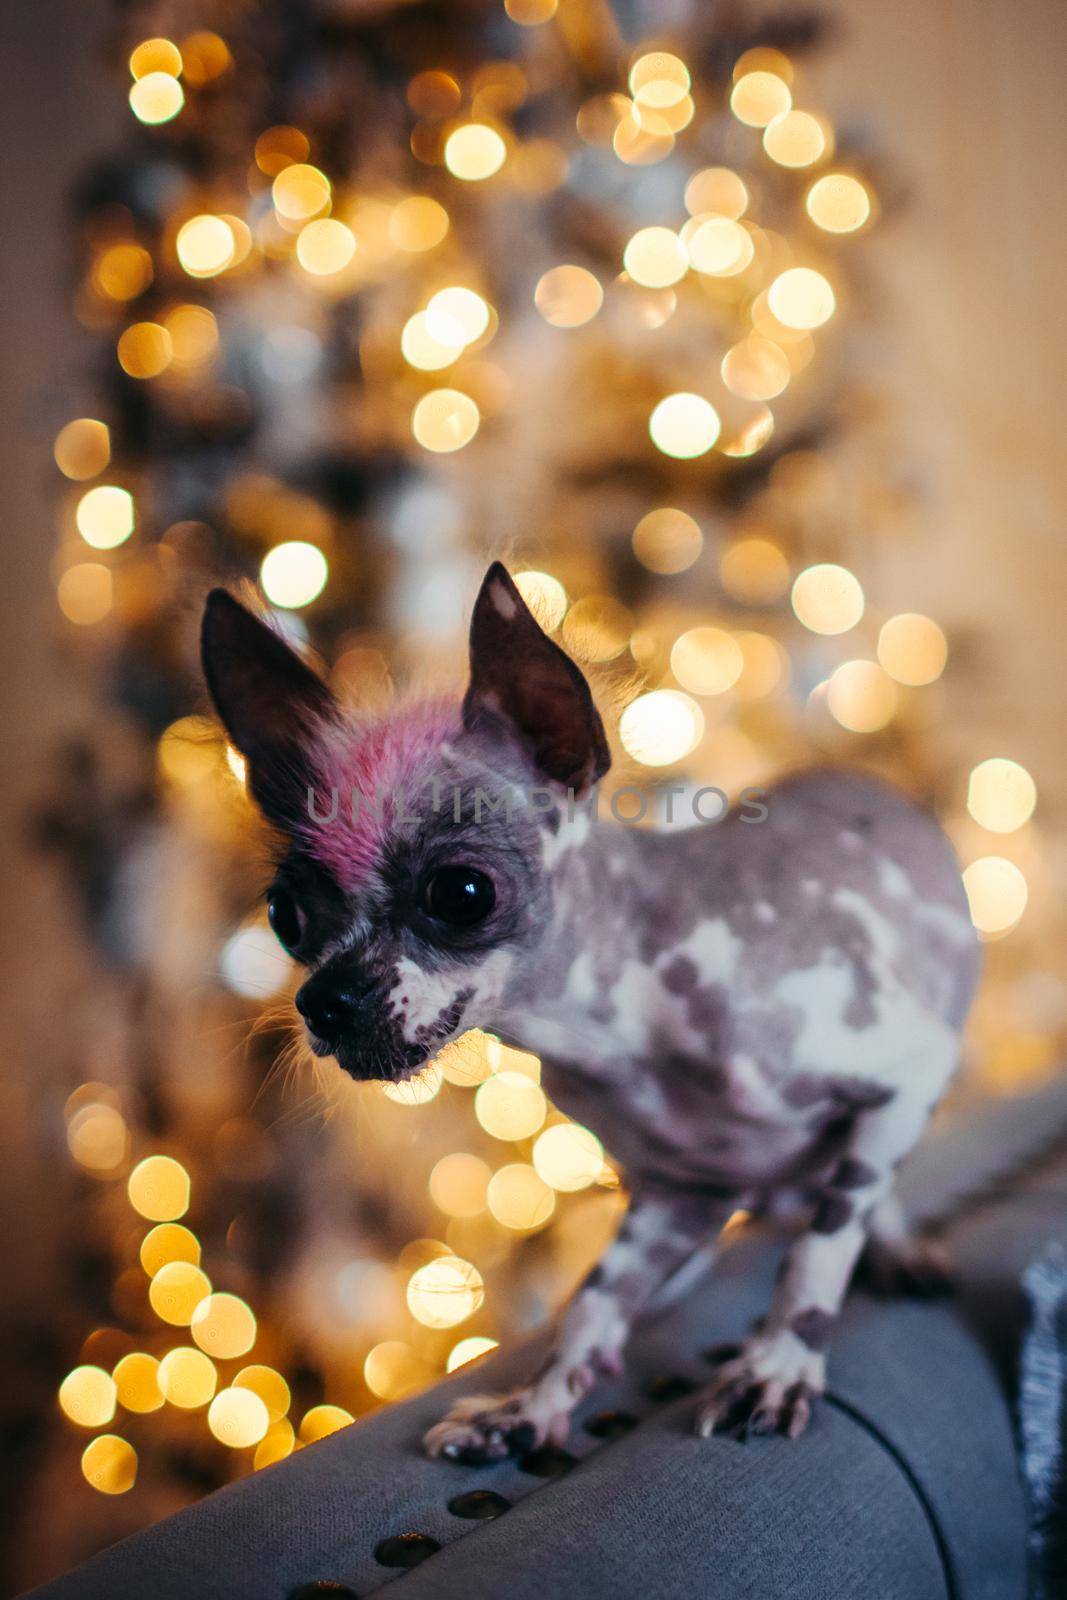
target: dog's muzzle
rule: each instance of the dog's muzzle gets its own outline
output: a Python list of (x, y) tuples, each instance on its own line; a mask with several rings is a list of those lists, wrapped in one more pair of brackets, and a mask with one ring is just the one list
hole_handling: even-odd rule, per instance
[(380, 982), (353, 972), (351, 968), (328, 963), (304, 983), (295, 996), (295, 1004), (307, 1027), (311, 1049), (318, 1057), (335, 1056), (340, 1066), (354, 1078), (393, 1080), (407, 1076), (425, 1062), (426, 1051), (403, 1040), (398, 1033), (395, 1020), (389, 1016)]

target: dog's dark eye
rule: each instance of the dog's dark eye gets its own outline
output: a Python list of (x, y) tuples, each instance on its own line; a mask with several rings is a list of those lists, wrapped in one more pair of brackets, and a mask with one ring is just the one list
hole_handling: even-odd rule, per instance
[(423, 908), (431, 918), (448, 925), (461, 928), (470, 927), (484, 920), (491, 912), (495, 903), (495, 889), (489, 877), (481, 871), (468, 866), (454, 865), (440, 868), (430, 876), (425, 885), (422, 898)]
[(282, 887), (275, 887), (270, 892), (267, 902), (268, 921), (277, 938), (287, 950), (292, 951), (299, 945), (304, 931), (305, 919), (291, 894)]

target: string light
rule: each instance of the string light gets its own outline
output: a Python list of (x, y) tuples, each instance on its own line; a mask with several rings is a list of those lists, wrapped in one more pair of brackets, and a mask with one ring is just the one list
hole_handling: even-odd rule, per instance
[(86, 1447), (81, 1458), (81, 1472), (90, 1486), (103, 1494), (116, 1495), (128, 1492), (134, 1485), (137, 1477), (138, 1459), (136, 1449), (126, 1440), (114, 1434), (104, 1434), (93, 1440)]
[(967, 807), (974, 820), (991, 832), (1010, 833), (1024, 826), (1029, 820), (1036, 806), (1037, 788), (1033, 778), (1024, 766), (1010, 759), (997, 757), (987, 759), (977, 765), (969, 775)]
[(444, 149), (444, 163), (453, 176), (468, 182), (484, 181), (500, 170), (506, 160), (507, 148), (499, 132), (485, 124), (471, 123), (457, 129), (448, 137)]
[(657, 404), (650, 417), (649, 429), (654, 445), (665, 454), (678, 459), (691, 459), (704, 454), (711, 449), (719, 435), (721, 424), (715, 408), (702, 396), (692, 393), (681, 392), (667, 396)]
[(329, 574), (328, 562), (320, 549), (312, 543), (302, 540), (288, 540), (272, 548), (263, 559), (260, 570), (260, 584), (264, 593), (273, 604), (285, 609), (300, 609), (314, 601), (325, 587)]

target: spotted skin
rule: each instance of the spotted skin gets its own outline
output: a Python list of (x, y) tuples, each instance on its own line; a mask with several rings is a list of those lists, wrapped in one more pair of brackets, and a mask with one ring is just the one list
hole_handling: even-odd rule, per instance
[[(601, 820), (590, 812), (607, 745), (581, 675), (539, 631), (506, 573), (492, 567), (474, 609), (471, 684), (462, 706), (403, 712), (403, 725), (368, 732), (321, 703), (308, 705), (308, 749), (297, 759), (287, 743), (288, 847), (279, 878), (300, 905), (308, 982), (357, 985), (361, 1023), (330, 1046), (352, 1076), (402, 1079), (466, 1029), (480, 1026), (537, 1052), (555, 1104), (595, 1131), (625, 1174), (631, 1205), (618, 1236), (560, 1316), (551, 1357), (514, 1395), (466, 1397), (428, 1434), (425, 1448), (470, 1463), (563, 1440), (571, 1410), (600, 1374), (617, 1368), (634, 1319), (739, 1206), (769, 1211), (796, 1192), (808, 1198), (807, 1225), (790, 1245), (768, 1313), (745, 1343), (722, 1363), (696, 1414), (698, 1431), (797, 1436), (825, 1386), (826, 1345), (864, 1243), (921, 1279), (931, 1254), (908, 1237), (891, 1191), (897, 1163), (911, 1150), (957, 1065), (962, 1028), (978, 976), (978, 951), (956, 863), (936, 823), (889, 786), (864, 775), (826, 770), (792, 775), (766, 792), (757, 824), (741, 807), (713, 827), (653, 832)], [(305, 822), (290, 825), (293, 769), (361, 774), (384, 760), (404, 805), (388, 808), (372, 830), (324, 838)], [(493, 911), (476, 928), (444, 931), (426, 921), (418, 885), (441, 862), (465, 862), (492, 878)], [(227, 662), (209, 658), (209, 681), (235, 744), (250, 755), (255, 793), (272, 796), (281, 786), (258, 724), (250, 733), (246, 664), (228, 695)], [(482, 814), (477, 793), (542, 792), (539, 802)], [(444, 808), (413, 815), (412, 797), (439, 788)]]

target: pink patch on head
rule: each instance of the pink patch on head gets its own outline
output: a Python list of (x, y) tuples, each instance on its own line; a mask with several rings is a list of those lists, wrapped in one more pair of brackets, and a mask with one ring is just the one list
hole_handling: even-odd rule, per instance
[(343, 889), (352, 891), (380, 858), (389, 829), (396, 818), (429, 815), (433, 805), (432, 781), (442, 745), (460, 730), (460, 709), (455, 702), (425, 700), (372, 723), (348, 722), (329, 732), (317, 753), (314, 809), (318, 820), (309, 813), (303, 829), (310, 853), (328, 869)]

